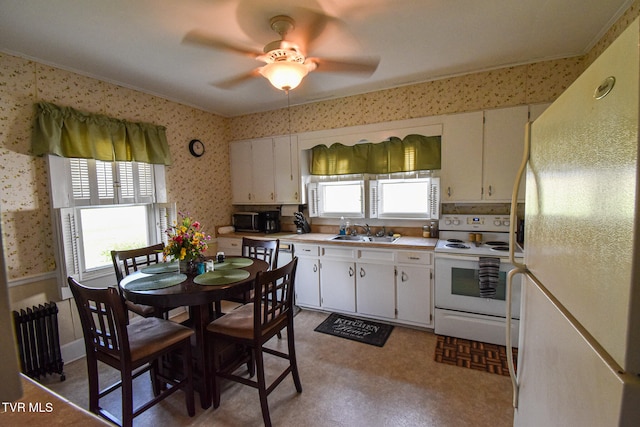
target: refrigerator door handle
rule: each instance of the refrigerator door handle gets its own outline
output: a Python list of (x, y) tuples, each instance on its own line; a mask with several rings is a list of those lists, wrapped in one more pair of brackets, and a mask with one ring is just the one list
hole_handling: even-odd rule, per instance
[(525, 140), (522, 161), (517, 173), (512, 192), (511, 206), (510, 211), (509, 242), (509, 261), (517, 268), (526, 269), (526, 265), (515, 260), (515, 249), (516, 245), (515, 228), (517, 225), (517, 201), (520, 183), (526, 171), (526, 167), (529, 159), (531, 122), (527, 122), (525, 129)]
[(516, 267), (508, 272), (506, 283), (506, 295), (505, 299), (506, 305), (506, 352), (509, 372), (512, 384), (513, 392), (513, 401), (512, 403), (513, 407), (517, 409), (518, 405), (518, 398), (519, 388), (518, 379), (515, 370), (513, 356), (511, 337), (511, 323), (512, 317), (511, 313), (512, 299), (512, 291), (513, 277), (518, 274), (528, 275), (528, 271), (523, 268)]

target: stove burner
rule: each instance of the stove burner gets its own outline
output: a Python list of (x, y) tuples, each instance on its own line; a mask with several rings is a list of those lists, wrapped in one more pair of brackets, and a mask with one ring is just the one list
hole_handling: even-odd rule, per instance
[(508, 251), (509, 249), (509, 247), (507, 246), (492, 246), (491, 249), (497, 251)]
[(491, 246), (507, 246), (508, 248), (508, 243), (503, 241), (488, 241), (490, 242), (485, 242), (486, 245)]
[[(469, 249), (470, 247), (461, 243), (451, 243), (444, 245), (449, 248), (462, 249)], [(453, 240), (455, 240), (454, 238)]]
[(447, 239), (447, 242), (454, 243), (463, 243), (463, 241), (462, 240), (451, 238), (453, 239)]

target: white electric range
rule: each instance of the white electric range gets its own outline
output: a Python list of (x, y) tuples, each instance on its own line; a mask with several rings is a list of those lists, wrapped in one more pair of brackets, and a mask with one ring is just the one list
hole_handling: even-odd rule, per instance
[[(514, 267), (509, 261), (509, 215), (442, 215), (439, 224), (440, 234), (435, 250), (435, 333), (443, 335), (502, 345), (506, 343), (506, 274)], [(515, 276), (512, 291), (512, 342), (517, 344), (520, 312), (520, 295), (521, 277)], [(484, 267), (488, 262), (496, 268), (493, 272), (496, 277), (490, 297), (485, 297), (486, 291), (481, 295), (480, 276), (487, 273)], [(514, 248), (515, 258), (521, 258), (525, 255), (517, 244)]]

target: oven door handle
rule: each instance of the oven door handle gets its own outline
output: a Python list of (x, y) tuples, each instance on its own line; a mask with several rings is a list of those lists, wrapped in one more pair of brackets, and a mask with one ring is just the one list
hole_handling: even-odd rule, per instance
[[(436, 261), (439, 259), (453, 260), (458, 261), (475, 262), (479, 262), (480, 258), (479, 256), (474, 256), (460, 255), (441, 253), (436, 253), (435, 257)], [(504, 258), (500, 258), (505, 262), (509, 261), (508, 260)]]

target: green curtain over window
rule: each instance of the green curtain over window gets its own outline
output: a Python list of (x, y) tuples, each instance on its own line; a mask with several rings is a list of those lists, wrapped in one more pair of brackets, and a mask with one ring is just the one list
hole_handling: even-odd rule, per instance
[(368, 143), (351, 146), (335, 143), (328, 147), (324, 145), (319, 145), (312, 148), (312, 154), (311, 175), (335, 175), (367, 173), (372, 174), (378, 174), (439, 169), (441, 168), (441, 137), (412, 134), (402, 139), (395, 137), (379, 143)]
[(60, 107), (50, 103), (42, 102), (37, 104), (37, 111), (32, 142), (32, 150), (35, 155), (51, 154), (71, 158), (90, 158), (105, 161), (133, 161), (146, 163), (170, 165), (171, 159), (166, 136), (166, 128), (148, 123), (134, 123), (97, 114), (88, 114), (69, 107)]

